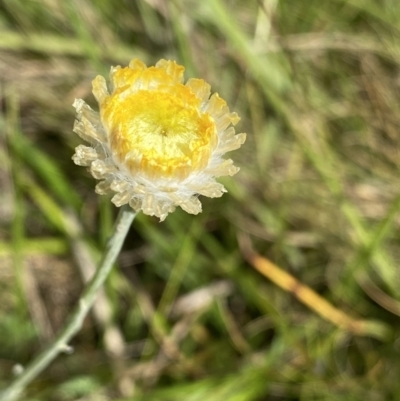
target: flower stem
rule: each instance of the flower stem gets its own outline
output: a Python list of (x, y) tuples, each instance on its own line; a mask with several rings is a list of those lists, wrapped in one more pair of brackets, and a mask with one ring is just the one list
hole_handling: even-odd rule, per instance
[(35, 379), (60, 353), (69, 351), (71, 347), (67, 344), (75, 334), (81, 329), (84, 319), (95, 301), (98, 289), (104, 284), (120, 251), (131, 224), (136, 214), (129, 206), (122, 206), (115, 224), (113, 232), (107, 244), (98, 268), (95, 274), (86, 287), (75, 309), (65, 327), (52, 344), (45, 350), (33, 361), (24, 370), (0, 395), (1, 401), (13, 401), (18, 399), (27, 385)]

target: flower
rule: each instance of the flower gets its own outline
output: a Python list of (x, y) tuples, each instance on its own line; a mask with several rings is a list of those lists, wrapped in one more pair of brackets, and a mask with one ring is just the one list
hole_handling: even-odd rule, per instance
[(235, 134), (234, 126), (239, 120), (238, 114), (230, 112), (226, 102), (216, 93), (210, 97), (210, 85), (201, 79), (190, 79), (183, 85), (184, 67), (173, 61), (161, 60), (153, 67), (149, 67), (135, 58), (126, 68), (111, 67), (109, 90), (104, 76), (97, 76), (93, 81), (93, 93), (99, 105), (99, 113), (93, 110), (81, 99), (76, 99), (73, 105), (77, 113), (74, 131), (91, 146), (78, 145), (72, 160), (78, 165), (87, 166), (94, 178), (101, 180), (96, 187), (96, 192), (100, 194), (114, 193), (112, 201), (117, 207), (128, 203), (134, 210), (159, 217), (161, 221), (178, 206), (192, 215), (201, 212), (201, 204), (197, 196), (220, 197), (226, 190), (214, 177), (233, 175), (239, 170), (230, 159), (226, 160), (221, 157), (227, 152), (238, 148), (245, 142), (246, 134)]

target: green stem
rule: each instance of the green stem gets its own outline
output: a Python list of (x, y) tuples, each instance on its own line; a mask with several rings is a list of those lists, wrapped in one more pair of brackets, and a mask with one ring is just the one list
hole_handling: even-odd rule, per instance
[(31, 382), (62, 352), (67, 352), (70, 348), (68, 343), (75, 334), (79, 331), (82, 326), (84, 319), (95, 301), (98, 289), (104, 284), (120, 251), (127, 233), (136, 214), (128, 205), (121, 208), (112, 234), (108, 242), (102, 259), (94, 276), (85, 289), (74, 312), (72, 314), (66, 326), (51, 346), (40, 354), (0, 395), (1, 401), (14, 401), (20, 396), (27, 385)]

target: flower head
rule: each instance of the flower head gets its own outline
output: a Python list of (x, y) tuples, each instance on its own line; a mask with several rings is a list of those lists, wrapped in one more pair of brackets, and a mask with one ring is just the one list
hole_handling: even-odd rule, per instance
[(132, 60), (127, 68), (111, 67), (109, 90), (104, 76), (97, 76), (93, 82), (93, 93), (99, 105), (99, 113), (93, 110), (80, 98), (73, 103), (78, 115), (73, 130), (91, 146), (79, 145), (73, 157), (75, 164), (88, 167), (93, 177), (101, 181), (95, 186), (98, 194), (115, 193), (111, 201), (117, 206), (128, 204), (137, 211), (142, 210), (145, 214), (157, 216), (162, 220), (178, 206), (189, 213), (196, 214), (202, 210), (198, 196), (219, 197), (226, 191), (222, 184), (216, 182), (215, 177), (235, 174), (238, 170), (230, 159), (223, 159), (224, 153), (238, 148), (245, 142), (246, 134), (236, 134), (233, 126), (240, 120), (236, 113), (231, 113), (225, 101), (215, 93), (210, 98), (210, 86), (202, 79), (190, 79), (183, 85), (184, 68), (173, 61), (160, 60), (154, 67), (148, 67), (139, 60)]

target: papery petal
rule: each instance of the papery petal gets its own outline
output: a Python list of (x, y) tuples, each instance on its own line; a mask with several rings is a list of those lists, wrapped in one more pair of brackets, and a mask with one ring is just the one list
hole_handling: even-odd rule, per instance
[(132, 197), (132, 194), (130, 190), (128, 190), (126, 191), (120, 192), (114, 195), (112, 199), (110, 200), (118, 207), (119, 207), (128, 203)]

